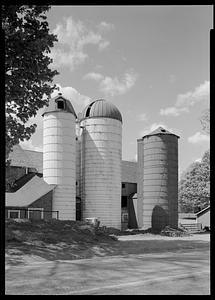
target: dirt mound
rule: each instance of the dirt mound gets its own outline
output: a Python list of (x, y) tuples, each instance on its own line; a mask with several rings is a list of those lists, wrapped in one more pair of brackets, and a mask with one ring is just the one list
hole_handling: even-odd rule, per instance
[(66, 242), (67, 244), (76, 243), (82, 243), (105, 242), (110, 242), (117, 239), (105, 232), (100, 231), (96, 229), (93, 225), (80, 221), (73, 221), (51, 220), (48, 221), (44, 220), (25, 220), (21, 222), (17, 220), (6, 220), (6, 234), (5, 238), (6, 244), (13, 242), (24, 243), (28, 242), (39, 241), (43, 243), (56, 244), (62, 242)]

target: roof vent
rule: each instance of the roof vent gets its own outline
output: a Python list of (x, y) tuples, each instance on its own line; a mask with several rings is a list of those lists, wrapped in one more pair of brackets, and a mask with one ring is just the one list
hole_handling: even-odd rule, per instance
[(161, 132), (166, 132), (166, 130), (165, 129), (161, 129)]

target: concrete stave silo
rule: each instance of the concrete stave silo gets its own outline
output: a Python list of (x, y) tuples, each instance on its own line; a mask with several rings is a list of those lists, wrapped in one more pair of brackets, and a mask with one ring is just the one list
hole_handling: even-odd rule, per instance
[(158, 230), (162, 229), (166, 224), (176, 228), (178, 224), (178, 140), (178, 136), (171, 133), (161, 127), (160, 128), (138, 140), (138, 153), (140, 157), (138, 157), (139, 169), (142, 173), (139, 179), (140, 180), (138, 193), (139, 193), (138, 197), (142, 200), (142, 228), (145, 229), (153, 227), (154, 229)]
[(122, 142), (122, 120), (121, 115), (117, 108), (111, 103), (101, 99), (93, 102), (84, 109), (82, 116), (80, 126), (82, 129), (82, 157), (81, 161), (82, 177), (82, 190), (83, 212), (83, 218), (98, 218), (100, 222), (101, 226), (113, 227), (121, 229), (121, 176)]
[(64, 220), (76, 220), (76, 146), (75, 125), (76, 115), (73, 107), (69, 100), (66, 99), (59, 94), (58, 96), (50, 100), (49, 106), (45, 110), (43, 114), (43, 179), (49, 184), (55, 184), (56, 186), (53, 193), (52, 210), (59, 212), (59, 219)]

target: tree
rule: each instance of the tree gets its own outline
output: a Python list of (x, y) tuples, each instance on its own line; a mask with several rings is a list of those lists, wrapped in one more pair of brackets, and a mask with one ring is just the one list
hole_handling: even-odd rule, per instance
[(205, 109), (202, 114), (200, 118), (200, 121), (202, 125), (202, 128), (205, 133), (209, 135), (210, 133), (210, 111), (209, 109)]
[(35, 131), (36, 124), (27, 127), (26, 123), (31, 117), (36, 115), (37, 111), (45, 105), (48, 105), (48, 98), (55, 88), (55, 85), (51, 85), (53, 78), (58, 72), (49, 68), (52, 59), (48, 56), (50, 49), (54, 44), (57, 39), (56, 35), (50, 34), (46, 15), (45, 14), (50, 8), (50, 6), (24, 5), (2, 5), (2, 25), (5, 42), (5, 90), (6, 134), (6, 160), (12, 147), (25, 139), (28, 140)]
[(194, 212), (196, 207), (198, 207), (202, 209), (209, 205), (210, 201), (210, 152), (208, 149), (204, 154), (202, 158), (201, 162), (195, 162), (189, 166), (189, 168), (182, 174), (182, 178), (179, 183), (179, 205), (181, 212)]

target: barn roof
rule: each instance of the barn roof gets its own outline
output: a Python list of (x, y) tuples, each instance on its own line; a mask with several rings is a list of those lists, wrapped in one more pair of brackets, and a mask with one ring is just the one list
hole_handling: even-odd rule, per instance
[(10, 161), (11, 159), (11, 164), (9, 165), (16, 167), (34, 168), (38, 171), (37, 172), (42, 174), (43, 172), (43, 153), (41, 152), (23, 149), (20, 145), (15, 145), (12, 152), (10, 152), (9, 157)]
[(203, 214), (210, 210), (210, 205), (200, 211), (196, 213), (197, 218), (198, 217)]
[[(19, 145), (10, 155), (11, 159), (12, 158), (11, 162), (11, 166), (20, 166), (28, 168), (35, 168), (37, 171), (37, 173), (43, 173), (43, 152), (34, 151), (30, 150), (22, 149)], [(122, 182), (138, 183), (137, 182), (137, 162), (122, 160), (122, 166), (121, 164), (122, 174)], [(23, 153), (22, 158), (22, 160), (20, 160), (20, 156), (19, 152), (16, 151), (17, 148)]]
[(55, 188), (56, 185), (51, 185), (47, 184), (44, 180), (36, 175), (15, 193), (6, 193), (6, 207), (11, 207), (9, 206), (18, 207), (24, 207), (28, 206)]
[(25, 150), (19, 145), (15, 145), (9, 155), (9, 159), (11, 160), (11, 166), (26, 167), (30, 168), (34, 168), (35, 166), (35, 165), (27, 154)]

